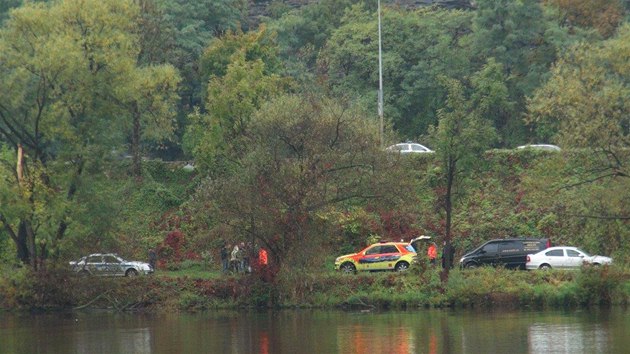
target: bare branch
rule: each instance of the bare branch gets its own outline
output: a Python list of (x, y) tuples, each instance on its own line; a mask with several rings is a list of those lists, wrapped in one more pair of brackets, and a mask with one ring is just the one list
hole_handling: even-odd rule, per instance
[(614, 216), (596, 215), (572, 214), (571, 214), (562, 213), (558, 215), (569, 217), (580, 218), (594, 219), (605, 220), (630, 220), (630, 216), (612, 215)]

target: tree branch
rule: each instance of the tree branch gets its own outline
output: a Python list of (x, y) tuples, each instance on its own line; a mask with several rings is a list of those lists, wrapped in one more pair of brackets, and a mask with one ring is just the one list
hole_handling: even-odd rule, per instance
[(0, 222), (2, 222), (4, 226), (5, 229), (10, 236), (17, 245), (18, 240), (17, 236), (14, 231), (10, 226), (3, 214), (0, 214)]
[(611, 177), (620, 177), (619, 173), (615, 172), (604, 175), (598, 176), (594, 178), (586, 180), (584, 180), (579, 182), (564, 186), (558, 189), (560, 190), (564, 189), (564, 190), (579, 186), (581, 185), (590, 183), (595, 182), (599, 180)]
[(602, 220), (630, 220), (630, 216), (622, 216), (618, 215), (612, 216), (594, 215), (572, 214), (561, 213), (559, 215), (563, 216), (579, 218), (597, 219)]

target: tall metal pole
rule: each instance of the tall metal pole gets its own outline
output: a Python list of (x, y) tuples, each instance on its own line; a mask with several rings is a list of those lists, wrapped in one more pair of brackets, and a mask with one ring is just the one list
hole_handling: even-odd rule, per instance
[(378, 102), (378, 112), (380, 120), (380, 141), (381, 147), (384, 147), (384, 130), (383, 107), (383, 94), (382, 71), (382, 49), (381, 26), (381, 11), (380, 0), (378, 0), (378, 43), (379, 51), (378, 55), (379, 63), (379, 79)]

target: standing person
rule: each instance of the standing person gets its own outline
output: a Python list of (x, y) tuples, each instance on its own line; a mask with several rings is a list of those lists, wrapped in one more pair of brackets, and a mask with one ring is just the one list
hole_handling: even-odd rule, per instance
[(238, 245), (235, 245), (230, 255), (230, 269), (235, 272), (238, 272), (239, 268), (239, 258), (238, 260), (239, 249)]
[(267, 266), (268, 262), (268, 258), (267, 251), (263, 248), (262, 247), (259, 249), (258, 256), (258, 262), (260, 267), (262, 268)]
[(230, 245), (226, 245), (224, 242), (220, 251), (220, 255), (222, 266), (222, 272), (225, 273), (229, 270), (229, 249)]
[(261, 279), (265, 282), (269, 282), (271, 278), (269, 273), (268, 264), (268, 255), (266, 250), (262, 247), (260, 247), (258, 253), (258, 262), (259, 272)]
[(240, 247), (240, 259), (241, 263), (240, 266), (242, 272), (247, 273), (248, 271), (249, 262), (249, 258), (248, 253), (249, 249), (244, 242), (241, 242)]
[(436, 243), (431, 242), (429, 246), (427, 252), (428, 257), (431, 265), (433, 266), (436, 264), (437, 252), (437, 248), (435, 244)]
[(148, 252), (148, 256), (149, 262), (150, 267), (154, 270), (156, 269), (157, 256), (155, 250), (152, 248), (150, 248)]

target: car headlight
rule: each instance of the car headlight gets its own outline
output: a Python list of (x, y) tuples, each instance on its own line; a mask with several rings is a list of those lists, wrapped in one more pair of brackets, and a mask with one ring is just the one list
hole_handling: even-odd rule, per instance
[(462, 257), (459, 262), (462, 263), (463, 263), (464, 259), (464, 257)]

